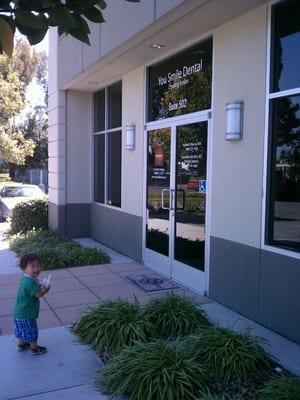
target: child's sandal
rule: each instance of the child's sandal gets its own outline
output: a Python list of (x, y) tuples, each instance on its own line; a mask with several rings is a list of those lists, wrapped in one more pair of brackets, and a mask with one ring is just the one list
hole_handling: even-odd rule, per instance
[(18, 351), (21, 352), (28, 350), (30, 348), (30, 344), (29, 343), (25, 343), (23, 344), (19, 344), (18, 347)]
[(33, 355), (38, 355), (43, 354), (47, 352), (47, 348), (42, 346), (37, 346), (36, 348), (32, 349), (31, 350), (31, 351)]

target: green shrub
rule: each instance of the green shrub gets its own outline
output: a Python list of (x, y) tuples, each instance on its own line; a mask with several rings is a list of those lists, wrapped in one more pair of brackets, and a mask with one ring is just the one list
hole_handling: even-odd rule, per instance
[(300, 400), (300, 379), (293, 377), (281, 377), (279, 378), (273, 379), (269, 381), (264, 385), (262, 389), (258, 391), (258, 400)]
[(227, 329), (214, 327), (210, 327), (196, 336), (192, 336), (186, 340), (186, 350), (191, 354), (196, 354), (199, 361), (205, 363), (213, 376), (221, 379), (226, 383), (238, 378), (242, 380), (253, 374), (271, 367), (269, 361), (261, 345), (263, 339), (251, 336), (249, 332), (244, 332), (239, 334)]
[(197, 400), (246, 400), (246, 399), (243, 395), (239, 395), (231, 396), (226, 394), (220, 395), (207, 392), (209, 393), (201, 395), (199, 396), (201, 397), (197, 397)]
[(103, 377), (98, 380), (99, 385), (104, 384), (106, 390), (114, 396), (129, 395), (131, 400), (185, 400), (196, 399), (195, 394), (200, 390), (204, 390), (207, 386), (204, 369), (194, 358), (186, 354), (183, 347), (174, 342), (169, 343), (161, 341), (146, 343), (139, 343), (132, 347), (126, 347), (116, 356), (112, 358), (101, 372)]
[(48, 229), (48, 200), (40, 199), (32, 200), (27, 202), (23, 202), (15, 206), (11, 222), (11, 233), (26, 232), (34, 228), (37, 229)]
[(21, 256), (27, 253), (37, 253), (41, 259), (44, 271), (45, 270), (80, 266), (101, 264), (110, 262), (110, 258), (103, 252), (97, 249), (89, 248), (85, 248), (74, 242), (70, 241), (64, 237), (45, 230), (32, 230), (25, 233), (20, 233), (11, 237), (10, 240), (10, 247), (20, 256)]
[(150, 323), (148, 319), (140, 309), (138, 302), (132, 302), (120, 300), (109, 300), (87, 310), (73, 326), (74, 332), (85, 342), (102, 351), (113, 353), (117, 352), (126, 345), (132, 345), (138, 341), (144, 342), (153, 337), (154, 331), (154, 326)]
[(11, 249), (15, 250), (19, 254), (23, 254), (31, 250), (35, 247), (54, 247), (63, 242), (68, 242), (68, 239), (62, 236), (53, 233), (53, 232), (46, 230), (38, 230), (34, 229), (25, 233), (20, 233), (11, 236), (9, 240)]
[(163, 297), (152, 300), (145, 306), (145, 312), (152, 323), (156, 326), (160, 338), (175, 338), (197, 332), (201, 328), (208, 326), (207, 320), (201, 311), (196, 307), (192, 301), (176, 294), (170, 293)]

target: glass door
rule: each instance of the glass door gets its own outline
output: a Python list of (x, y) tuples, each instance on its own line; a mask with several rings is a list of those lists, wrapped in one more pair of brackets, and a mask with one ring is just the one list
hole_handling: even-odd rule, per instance
[(147, 131), (147, 175), (146, 206), (146, 232), (144, 258), (146, 264), (158, 271), (202, 292), (206, 289), (205, 285), (206, 237), (206, 193), (207, 171), (207, 143), (208, 121), (195, 122), (182, 124), (174, 123), (170, 126)]
[(160, 129), (147, 131), (147, 199), (146, 244), (146, 249), (147, 263), (160, 272), (170, 275), (170, 208), (171, 192), (170, 188), (171, 166), (171, 128), (164, 128)]
[(176, 126), (176, 160), (175, 183), (175, 207), (173, 220), (174, 228), (174, 257), (172, 265), (172, 277), (181, 281), (203, 292), (205, 288), (204, 270), (205, 266), (206, 208), (207, 157), (207, 138), (208, 122), (204, 121), (185, 125)]

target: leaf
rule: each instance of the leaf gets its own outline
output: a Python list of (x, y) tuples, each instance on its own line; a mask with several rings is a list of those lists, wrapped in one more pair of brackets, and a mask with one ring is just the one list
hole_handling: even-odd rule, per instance
[(2, 10), (6, 11), (11, 9), (10, 4), (11, 1), (9, 0), (2, 0), (0, 6), (0, 10)]
[(68, 33), (72, 36), (80, 41), (81, 41), (89, 45), (90, 45), (90, 41), (87, 33), (83, 32), (82, 31), (77, 29), (78, 30), (73, 29), (75, 30), (69, 30)]
[(16, 25), (18, 29), (22, 34), (26, 36), (28, 40), (31, 45), (34, 45), (42, 41), (47, 32), (48, 28), (47, 25), (45, 28), (37, 30), (38, 29), (32, 29), (16, 23)]
[(29, 10), (34, 11), (39, 11), (46, 8), (51, 7), (51, 1), (47, 0), (19, 0), (18, 5), (20, 8)]
[(15, 11), (16, 19), (16, 23), (22, 25), (31, 29), (38, 29), (36, 30), (44, 29), (47, 25), (44, 16), (41, 14), (36, 15), (31, 12), (27, 10), (23, 10), (19, 9)]
[[(77, 30), (79, 30), (84, 33), (88, 34), (90, 33), (90, 29), (87, 23), (84, 18), (83, 19), (80, 15), (74, 14), (73, 13), (73, 17), (76, 21), (77, 26)], [(70, 33), (72, 32), (70, 31), (69, 31)]]
[(107, 5), (105, 0), (103, 0), (98, 3), (100, 4), (97, 4), (98, 7), (103, 10), (106, 9)]
[(101, 23), (105, 22), (105, 20), (100, 10), (99, 9), (95, 7), (92, 7), (88, 9), (83, 13), (86, 18), (95, 23)]
[(92, 7), (101, 3), (103, 1), (101, 0), (87, 0), (83, 1), (73, 0), (67, 0), (66, 3), (67, 8), (74, 11), (79, 12), (77, 13), (81, 14), (86, 10)]
[(2, 17), (0, 17), (0, 38), (1, 46), (4, 52), (10, 57), (12, 57), (14, 44), (14, 31), (9, 23)]
[(63, 26), (66, 30), (73, 29), (77, 28), (77, 23), (74, 17), (74, 14), (70, 13), (66, 8), (54, 8), (48, 11), (50, 23), (49, 25), (54, 26)]

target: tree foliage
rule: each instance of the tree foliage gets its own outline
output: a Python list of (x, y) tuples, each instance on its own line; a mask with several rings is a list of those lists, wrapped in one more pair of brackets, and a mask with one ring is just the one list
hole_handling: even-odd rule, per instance
[(25, 120), (19, 127), (23, 134), (26, 140), (31, 140), (35, 143), (35, 147), (34, 152), (32, 156), (26, 158), (25, 164), (26, 168), (30, 168), (35, 169), (35, 168), (48, 169), (48, 119), (45, 107), (43, 106), (35, 106), (33, 110), (28, 114)]
[(38, 54), (31, 50), (30, 46), (25, 41), (17, 41), (15, 51), (11, 59), (0, 54), (0, 155), (1, 159), (19, 165), (24, 164), (27, 156), (32, 156), (34, 151), (35, 143), (30, 139), (26, 139), (21, 131), (16, 125), (15, 119), (25, 107), (25, 92), (28, 85), (31, 81), (36, 71), (39, 60)]
[[(0, 1), (0, 53), (4, 52), (11, 57), (13, 52), (14, 35), (16, 30), (26, 36), (31, 45), (39, 43), (44, 37), (50, 26), (58, 27), (59, 35), (66, 33), (81, 41), (90, 45), (89, 37), (90, 31), (88, 21), (95, 23), (103, 23), (105, 20), (101, 11), (107, 7), (106, 0), (4, 0)], [(138, 2), (141, 0), (124, 0), (128, 2)]]

